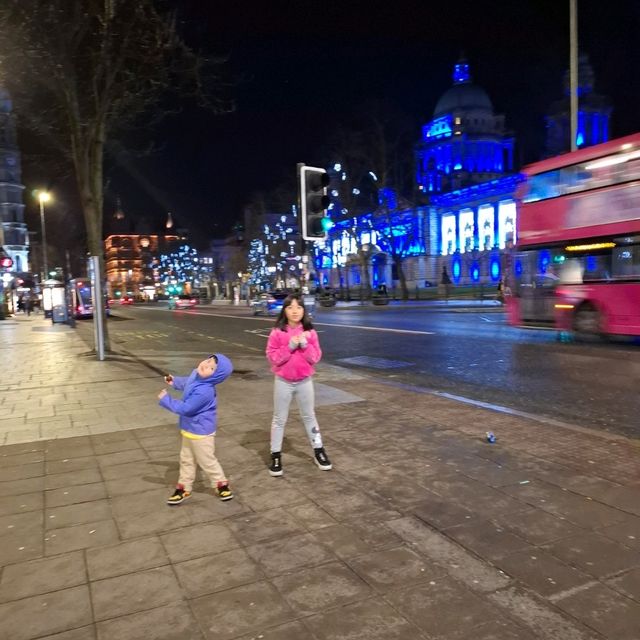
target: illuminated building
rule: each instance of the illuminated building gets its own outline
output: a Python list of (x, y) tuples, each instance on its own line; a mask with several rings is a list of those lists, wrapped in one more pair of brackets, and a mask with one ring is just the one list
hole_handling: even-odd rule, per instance
[(455, 284), (497, 282), (502, 274), (501, 251), (515, 238), (516, 218), (514, 191), (519, 178), (514, 169), (514, 138), (505, 128), (504, 116), (495, 114), (490, 100), (484, 89), (473, 83), (468, 63), (462, 58), (454, 65), (452, 86), (438, 100), (431, 120), (422, 127), (420, 139), (415, 148), (417, 205), (405, 202), (392, 190), (384, 188), (377, 191), (377, 209), (355, 220), (337, 220), (327, 244), (316, 249), (316, 264), (321, 284), (337, 287), (348, 287), (362, 283), (363, 250), (369, 263), (369, 281), (372, 286), (397, 283), (401, 269), (408, 288), (423, 287), (426, 282), (437, 285), (443, 265), (447, 267)]
[[(594, 73), (585, 54), (579, 56), (578, 67), (578, 109), (576, 143), (577, 147), (588, 146), (608, 141), (610, 136), (610, 119), (612, 108), (609, 99), (594, 92)], [(564, 97), (552, 105), (549, 113), (546, 117), (546, 156), (551, 157), (571, 150), (570, 139), (570, 92), (569, 71), (567, 70), (564, 79)]]
[[(389, 188), (377, 189), (377, 177), (370, 171), (375, 188), (373, 195), (356, 192), (371, 206), (369, 211), (349, 218), (349, 209), (339, 200), (340, 186), (348, 177), (340, 162), (328, 171), (333, 178), (329, 190), (335, 201), (330, 212), (335, 222), (326, 243), (315, 243), (314, 258), (317, 284), (345, 289), (367, 281), (374, 287), (379, 284), (396, 285), (402, 274), (409, 289), (439, 283), (444, 266), (456, 285), (488, 284), (494, 286), (506, 275), (509, 261), (505, 252), (517, 239), (516, 185), (522, 178), (514, 164), (514, 138), (505, 127), (504, 116), (495, 114), (490, 98), (482, 88), (473, 83), (468, 63), (462, 58), (454, 65), (452, 86), (438, 100), (431, 119), (422, 128), (415, 152), (416, 203), (406, 203)], [(580, 58), (579, 146), (604, 142), (608, 138), (611, 107), (606, 99), (593, 93), (593, 72), (584, 56)], [(559, 153), (568, 141), (568, 100), (554, 104), (546, 121), (549, 153)]]
[(21, 183), (21, 173), (20, 152), (17, 146), (15, 120), (12, 111), (12, 104), (9, 94), (4, 90), (0, 88), (0, 243), (5, 252), (13, 259), (12, 271), (16, 273), (29, 272), (28, 255), (29, 247), (27, 227), (24, 221), (24, 207), (22, 193), (25, 187)]
[(509, 242), (515, 241), (516, 225), (515, 187), (519, 179), (514, 168), (514, 137), (505, 129), (504, 116), (494, 114), (492, 103), (484, 90), (473, 83), (467, 61), (462, 59), (454, 66), (453, 85), (437, 102), (432, 120), (423, 127), (421, 140), (416, 147), (416, 179), (418, 192), (424, 195), (429, 205), (427, 247), (430, 254), (440, 258), (431, 260), (428, 279), (438, 282), (442, 267), (446, 266), (454, 283), (465, 284), (500, 280), (502, 268), (500, 253)]
[(484, 90), (472, 82), (468, 63), (462, 59), (454, 67), (452, 87), (445, 92), (436, 104), (432, 120), (422, 127), (421, 141), (416, 145), (416, 181), (418, 190), (427, 194), (447, 192), (482, 182), (493, 180), (514, 171), (513, 158), (514, 139), (505, 131), (504, 116), (494, 114), (490, 99)]
[[(105, 266), (108, 296), (113, 299), (129, 295), (138, 298), (153, 298), (159, 281), (159, 264), (160, 256), (173, 251), (184, 238), (173, 233), (147, 233), (148, 229), (144, 223), (133, 229), (131, 223), (127, 219), (119, 206), (110, 224), (112, 233), (107, 236), (104, 242), (105, 252)], [(165, 226), (164, 231), (168, 231), (171, 227)]]

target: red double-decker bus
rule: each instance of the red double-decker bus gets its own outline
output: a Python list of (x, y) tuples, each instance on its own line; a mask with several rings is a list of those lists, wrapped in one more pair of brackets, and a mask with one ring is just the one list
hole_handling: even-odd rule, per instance
[(507, 284), (510, 296), (507, 300), (508, 318), (512, 324), (548, 324), (561, 330), (572, 331), (582, 337), (612, 335), (640, 335), (640, 133), (528, 165), (523, 171), (526, 177), (518, 192), (518, 242)]

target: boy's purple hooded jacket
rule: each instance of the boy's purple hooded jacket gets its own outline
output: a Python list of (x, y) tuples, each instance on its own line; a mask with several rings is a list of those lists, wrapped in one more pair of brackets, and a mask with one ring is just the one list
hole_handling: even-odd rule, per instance
[(215, 433), (217, 426), (217, 400), (215, 386), (225, 380), (232, 373), (233, 367), (230, 359), (221, 354), (216, 354), (217, 360), (217, 368), (209, 378), (201, 378), (195, 368), (188, 377), (173, 377), (173, 389), (184, 391), (181, 401), (168, 395), (164, 396), (159, 402), (161, 406), (179, 415), (179, 428), (199, 436), (207, 436)]

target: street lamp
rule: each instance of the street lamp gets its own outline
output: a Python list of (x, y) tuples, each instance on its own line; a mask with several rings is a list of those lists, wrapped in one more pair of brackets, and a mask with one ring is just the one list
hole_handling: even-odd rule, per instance
[(46, 236), (44, 210), (44, 204), (51, 200), (51, 196), (49, 192), (45, 191), (38, 191), (38, 198), (40, 205), (40, 214), (41, 226), (42, 242), (43, 264), (43, 275), (42, 282), (46, 279), (48, 272), (48, 264), (47, 255)]

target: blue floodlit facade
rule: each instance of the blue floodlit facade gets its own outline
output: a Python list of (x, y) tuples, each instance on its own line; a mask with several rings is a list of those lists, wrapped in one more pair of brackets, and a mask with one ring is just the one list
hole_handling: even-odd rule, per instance
[[(579, 100), (576, 139), (576, 146), (581, 147), (593, 145), (608, 141), (610, 136), (610, 121), (612, 106), (609, 99), (596, 93), (594, 89), (594, 73), (586, 55), (581, 54), (578, 61), (578, 96)], [(550, 112), (545, 118), (546, 130), (546, 156), (550, 157), (570, 151), (570, 93), (569, 72), (567, 71), (564, 78), (564, 97), (552, 105)]]
[[(336, 199), (329, 210), (336, 221), (326, 242), (317, 243), (314, 249), (315, 279), (317, 285), (338, 288), (353, 287), (367, 281), (373, 286), (397, 284), (399, 267), (392, 257), (401, 255), (402, 268), (408, 287), (412, 289), (438, 284), (444, 266), (456, 285), (486, 284), (495, 286), (505, 274), (506, 252), (517, 239), (517, 212), (515, 194), (518, 183), (522, 178), (514, 166), (514, 138), (506, 128), (503, 115), (495, 114), (490, 98), (482, 88), (473, 83), (468, 62), (462, 58), (454, 67), (451, 86), (436, 103), (432, 119), (422, 127), (420, 139), (415, 147), (415, 184), (419, 206), (404, 203), (391, 189), (379, 189), (370, 213), (346, 219), (349, 209)], [(593, 93), (593, 75), (583, 55), (579, 75), (581, 88), (579, 126), (580, 145), (585, 146), (608, 140), (610, 107), (607, 101)], [(548, 140), (557, 145), (564, 119), (562, 102), (554, 105), (547, 119)], [(330, 172), (333, 184), (338, 185), (348, 178), (342, 166), (337, 163)], [(330, 187), (331, 195), (336, 198), (340, 190)], [(368, 274), (361, 273), (364, 263), (368, 265)], [(372, 184), (376, 184), (378, 178), (371, 172)], [(364, 195), (354, 188), (353, 194)]]

